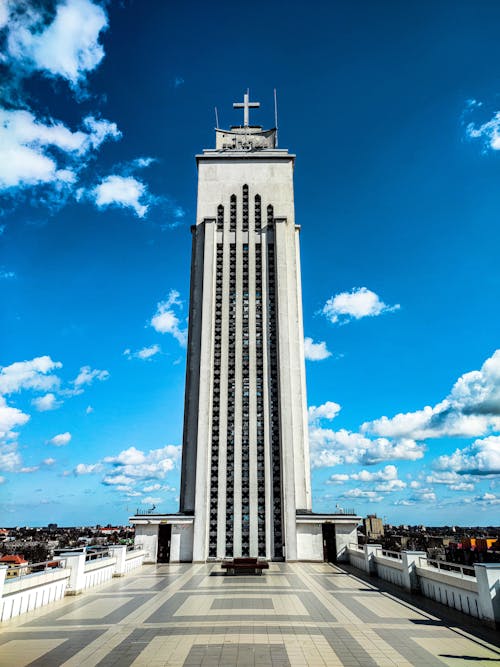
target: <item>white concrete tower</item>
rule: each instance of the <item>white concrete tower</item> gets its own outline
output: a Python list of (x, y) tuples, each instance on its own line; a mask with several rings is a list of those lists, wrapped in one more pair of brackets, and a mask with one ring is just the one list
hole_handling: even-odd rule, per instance
[(198, 196), (196, 225), (192, 226), (192, 262), (180, 512), (194, 515), (193, 561), (235, 556), (257, 556), (269, 559), (297, 560), (297, 513), (311, 512), (311, 500), (299, 246), (299, 228), (295, 223), (293, 181), (294, 155), (276, 147), (276, 129), (265, 130), (249, 124), (249, 108), (259, 105), (250, 101), (246, 92), (243, 103), (233, 105), (244, 109), (244, 124), (227, 130), (216, 129), (216, 147), (198, 155)]

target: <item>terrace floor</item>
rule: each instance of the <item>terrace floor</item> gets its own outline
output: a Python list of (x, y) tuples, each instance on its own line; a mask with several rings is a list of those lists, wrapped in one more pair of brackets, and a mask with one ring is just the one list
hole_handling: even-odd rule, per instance
[(346, 569), (326, 564), (298, 563), (273, 563), (263, 576), (220, 576), (220, 565), (191, 564), (149, 565), (75, 598), (67, 597), (59, 602), (0, 625), (0, 666), (5, 667), (68, 667), (109, 666), (245, 667), (366, 666), (385, 665), (438, 667), (468, 665), (500, 665), (499, 634), (479, 624), (476, 620), (454, 612), (420, 597), (396, 597), (389, 586), (378, 580), (362, 578)]

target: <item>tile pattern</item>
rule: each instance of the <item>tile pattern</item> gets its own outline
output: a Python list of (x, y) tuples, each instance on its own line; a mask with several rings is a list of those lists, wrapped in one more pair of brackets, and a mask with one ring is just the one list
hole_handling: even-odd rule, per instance
[(3, 624), (0, 628), (0, 667), (227, 667), (414, 666), (431, 667), (500, 664), (497, 634), (465, 616), (450, 616), (446, 607), (425, 600), (425, 611), (420, 597), (394, 596), (394, 590), (378, 580), (370, 579), (329, 564), (289, 563), (272, 563), (269, 571), (261, 577), (241, 576), (220, 576), (220, 566), (199, 564), (143, 566), (138, 573), (111, 582), (78, 598), (66, 598), (54, 604)]

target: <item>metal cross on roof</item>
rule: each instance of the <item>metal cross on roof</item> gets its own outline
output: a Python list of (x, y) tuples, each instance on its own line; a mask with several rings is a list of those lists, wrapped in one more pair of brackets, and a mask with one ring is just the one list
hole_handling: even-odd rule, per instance
[(249, 102), (249, 91), (247, 88), (247, 92), (244, 95), (244, 101), (241, 103), (233, 103), (233, 108), (244, 108), (244, 127), (249, 127), (249, 108), (260, 108), (260, 102)]

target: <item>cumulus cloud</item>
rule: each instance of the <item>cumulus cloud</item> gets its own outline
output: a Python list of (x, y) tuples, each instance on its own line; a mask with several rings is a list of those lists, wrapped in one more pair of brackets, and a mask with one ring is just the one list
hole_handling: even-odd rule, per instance
[(330, 401), (328, 401), (323, 404), (319, 406), (310, 406), (308, 409), (308, 418), (310, 423), (315, 424), (324, 419), (330, 421), (334, 419), (341, 410), (341, 406), (337, 403)]
[(99, 65), (104, 56), (104, 51), (99, 39), (101, 32), (108, 27), (108, 18), (102, 6), (88, 0), (64, 0), (58, 3), (54, 14), (49, 22), (46, 15), (32, 3), (7, 1), (3, 6), (0, 21), (4, 19), (10, 8), (10, 19), (7, 24), (8, 29), (6, 57), (20, 66), (28, 73), (39, 71), (50, 77), (60, 77), (68, 81), (74, 89), (84, 81), (87, 74)]
[(25, 414), (19, 409), (14, 407), (8, 406), (4, 397), (0, 396), (0, 443), (3, 441), (7, 441), (15, 439), (17, 434), (12, 429), (25, 424), (30, 419), (29, 415)]
[(42, 396), (37, 397), (32, 400), (32, 404), (39, 412), (50, 411), (56, 409), (62, 404), (56, 397), (54, 393), (48, 393)]
[(51, 438), (47, 443), (58, 447), (65, 446), (70, 442), (72, 437), (69, 432), (63, 432), (65, 433), (58, 434)]
[(105, 457), (104, 462), (112, 465), (113, 470), (107, 477), (107, 484), (113, 479), (127, 477), (129, 482), (119, 482), (122, 483), (130, 483), (131, 479), (163, 479), (169, 471), (172, 471), (180, 459), (180, 447), (172, 445), (168, 445), (159, 449), (151, 450), (148, 452), (131, 447), (121, 452), (115, 457)]
[(74, 468), (73, 472), (75, 476), (78, 476), (98, 473), (102, 470), (102, 466), (100, 463), (92, 464), (88, 464), (80, 463)]
[(500, 436), (490, 436), (483, 439), (478, 439), (469, 446), (461, 449), (457, 449), (450, 455), (444, 455), (439, 457), (435, 462), (435, 467), (439, 470), (448, 470), (459, 475), (466, 474), (481, 476), (489, 476), (500, 475)]
[(419, 440), (444, 437), (478, 437), (500, 430), (500, 350), (498, 350), (486, 360), (480, 369), (463, 374), (455, 383), (449, 395), (443, 400), (432, 407), (428, 406), (414, 412), (398, 414), (391, 418), (384, 416), (371, 422), (364, 423), (361, 428), (362, 432), (388, 437), (407, 437)]
[(398, 471), (395, 465), (387, 465), (382, 469), (374, 472), (366, 470), (362, 470), (358, 473), (346, 474), (332, 474), (326, 482), (330, 484), (342, 484), (349, 480), (353, 480), (367, 484), (374, 484), (372, 490), (377, 493), (388, 493), (406, 488), (407, 484), (398, 478)]
[(181, 346), (185, 346), (187, 342), (187, 329), (183, 326), (175, 310), (182, 305), (179, 292), (175, 290), (170, 290), (167, 300), (159, 302), (155, 313), (149, 324), (159, 333), (169, 333), (178, 341)]
[(121, 135), (115, 123), (102, 119), (98, 120), (92, 116), (86, 117), (83, 122), (83, 130), (72, 131), (61, 122), (50, 119), (44, 121), (36, 118), (29, 110), (8, 110), (0, 108), (0, 190), (46, 184), (51, 184), (60, 189), (73, 186), (77, 178), (77, 173), (87, 161), (92, 150), (97, 149), (107, 139), (118, 139)]
[(376, 492), (362, 489), (358, 488), (354, 488), (346, 491), (340, 495), (340, 498), (353, 499), (361, 500), (365, 500), (372, 503), (382, 501), (384, 497)]
[(371, 465), (391, 460), (416, 460), (423, 457), (425, 449), (424, 445), (420, 444), (409, 438), (400, 438), (396, 440), (390, 440), (386, 438), (371, 439), (363, 434), (342, 429), (336, 431), (322, 425), (321, 421), (331, 421), (338, 413), (341, 406), (332, 402), (328, 402), (321, 406), (313, 406), (309, 408), (309, 434), (311, 458), (311, 466), (316, 467), (329, 467), (345, 463), (359, 463), (363, 465)]
[(56, 459), (55, 459), (51, 457), (47, 457), (49, 458), (45, 458), (42, 462), (43, 465), (47, 466), (51, 466), (56, 463)]
[(11, 280), (15, 279), (16, 277), (16, 273), (12, 271), (8, 271), (6, 270), (0, 269), (0, 279)]
[(101, 209), (111, 206), (132, 209), (139, 218), (144, 218), (148, 211), (151, 198), (145, 183), (131, 176), (109, 175), (102, 180), (96, 187), (88, 192), (89, 197), (94, 201), (97, 207)]
[(80, 370), (76, 378), (71, 383), (72, 387), (71, 389), (67, 389), (60, 391), (64, 395), (73, 396), (82, 394), (85, 388), (97, 381), (105, 381), (109, 379), (110, 373), (106, 370), (93, 369), (87, 365), (80, 368)]
[(314, 343), (312, 338), (306, 337), (304, 340), (304, 348), (305, 356), (306, 360), (315, 361), (319, 360), (323, 360), (331, 356), (331, 352), (328, 350), (325, 342)]
[(51, 371), (61, 368), (63, 364), (54, 361), (48, 356), (41, 356), (28, 361), (16, 362), (8, 366), (0, 367), (0, 394), (6, 395), (19, 392), (24, 389), (28, 389), (44, 391), (60, 386), (60, 379), (55, 375), (51, 374)]
[(4, 443), (0, 443), (0, 471), (9, 472), (15, 471), (21, 465), (22, 461), (18, 451), (17, 443)]
[(355, 288), (349, 292), (342, 292), (327, 300), (322, 310), (322, 312), (330, 322), (335, 323), (344, 324), (354, 319), (360, 319), (364, 317), (374, 317), (386, 312), (392, 312), (400, 308), (399, 304), (388, 306), (381, 300), (377, 294), (365, 287)]
[[(466, 125), (465, 130), (466, 137), (471, 140), (479, 140), (483, 145), (483, 151), (486, 152), (489, 150), (500, 150), (500, 111), (496, 111), (490, 119), (482, 123), (478, 123), (470, 122)], [(468, 100), (466, 109), (464, 113), (464, 118), (468, 116), (470, 117), (470, 113), (476, 111), (484, 105), (476, 100)]]
[(158, 344), (155, 344), (148, 347), (145, 347), (133, 353), (129, 348), (124, 351), (124, 355), (129, 359), (135, 358), (143, 360), (148, 360), (162, 351)]

